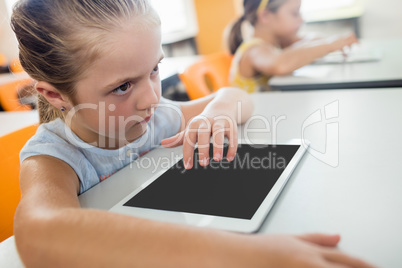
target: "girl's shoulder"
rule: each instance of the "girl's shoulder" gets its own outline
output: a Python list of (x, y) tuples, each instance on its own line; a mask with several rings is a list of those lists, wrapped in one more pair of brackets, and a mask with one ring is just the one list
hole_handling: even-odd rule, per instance
[(38, 127), (37, 131), (34, 135), (28, 142), (26, 145), (28, 145), (34, 142), (35, 143), (52, 143), (54, 142), (62, 144), (67, 145), (69, 144), (66, 133), (66, 129), (69, 128), (65, 125), (64, 121), (60, 119), (55, 120), (47, 123), (43, 123)]
[(35, 134), (25, 145), (20, 152), (20, 164), (27, 158), (35, 156), (42, 156), (42, 155), (54, 157), (66, 163), (75, 171), (81, 182), (81, 193), (100, 181), (97, 178), (95, 169), (91, 166), (82, 150), (77, 150), (78, 146), (74, 144), (75, 137), (72, 132), (61, 119), (57, 119), (51, 122), (41, 124)]
[(239, 46), (238, 50), (243, 51), (244, 51), (252, 47), (257, 46), (263, 46), (267, 44), (262, 39), (258, 38), (252, 38), (247, 40), (246, 40)]
[(281, 52), (281, 49), (271, 44), (266, 42), (263, 40), (259, 38), (253, 38), (242, 43), (242, 45), (241, 45), (236, 53), (237, 54), (245, 55), (251, 53), (249, 52), (254, 51), (257, 55), (261, 53), (267, 54), (266, 53), (272, 54), (270, 53), (272, 53), (276, 54)]

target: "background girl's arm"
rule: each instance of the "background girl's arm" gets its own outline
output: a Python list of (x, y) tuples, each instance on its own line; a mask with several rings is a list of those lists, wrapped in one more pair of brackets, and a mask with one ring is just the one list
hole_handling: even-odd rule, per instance
[(164, 147), (174, 147), (183, 144), (183, 155), (184, 163), (186, 168), (192, 168), (193, 162), (194, 146), (198, 143), (199, 156), (200, 165), (204, 166), (208, 164), (209, 160), (209, 153), (210, 139), (212, 135), (214, 148), (213, 149), (214, 159), (218, 161), (223, 158), (223, 149), (225, 136), (228, 138), (228, 150), (227, 157), (229, 161), (234, 158), (237, 148), (237, 125), (245, 122), (251, 115), (253, 111), (253, 103), (248, 93), (237, 88), (223, 88), (215, 93), (203, 98), (180, 104), (183, 118), (180, 132), (176, 135), (161, 142)]
[(279, 44), (282, 49), (286, 48), (296, 43), (306, 41), (304, 40), (308, 40), (306, 38), (302, 38), (302, 37), (296, 35), (289, 38), (285, 38), (281, 40), (280, 39), (280, 44)]
[(249, 49), (245, 55), (247, 57), (246, 62), (248, 61), (255, 74), (261, 73), (270, 76), (288, 74), (301, 67), (311, 63), (315, 60), (337, 50), (341, 50), (346, 47), (358, 42), (354, 34), (334, 40), (332, 39), (322, 39), (305, 42), (301, 41), (297, 45), (295, 44), (284, 49), (280, 52), (267, 45), (256, 46)]
[(280, 41), (280, 46), (283, 50), (284, 49), (293, 45), (296, 46), (304, 45), (304, 44), (308, 43), (325, 39), (323, 36), (316, 33), (307, 33), (302, 36), (296, 35), (291, 37), (287, 39), (285, 38)]

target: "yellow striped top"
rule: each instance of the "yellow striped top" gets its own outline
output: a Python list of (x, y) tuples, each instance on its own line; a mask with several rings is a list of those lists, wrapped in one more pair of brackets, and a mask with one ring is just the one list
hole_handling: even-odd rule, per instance
[(260, 44), (264, 42), (262, 39), (254, 38), (249, 40), (242, 43), (236, 51), (232, 61), (229, 80), (231, 85), (237, 87), (241, 88), (245, 90), (249, 93), (255, 92), (262, 91), (269, 89), (268, 83), (269, 77), (264, 75), (260, 75), (253, 77), (248, 78), (241, 75), (239, 65), (241, 59), (246, 51), (253, 46)]

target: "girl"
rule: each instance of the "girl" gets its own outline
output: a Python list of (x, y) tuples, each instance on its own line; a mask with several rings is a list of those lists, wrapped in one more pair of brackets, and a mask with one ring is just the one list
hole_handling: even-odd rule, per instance
[[(11, 23), (19, 41), (20, 58), (25, 70), (37, 81), (36, 89), (40, 94), (39, 110), (42, 123), (35, 135), (21, 151), (21, 167), (20, 180), (22, 199), (16, 212), (14, 232), (18, 250), (24, 263), (29, 267), (278, 267), (302, 266), (307, 267), (371, 267), (361, 261), (343, 254), (332, 248), (339, 242), (339, 236), (314, 234), (301, 236), (247, 235), (163, 223), (91, 209), (81, 209), (77, 196), (132, 161), (132, 155), (140, 155), (160, 143), (168, 147), (183, 144), (183, 152), (186, 168), (192, 168), (194, 144), (197, 142), (204, 157), (200, 157), (200, 165), (208, 165), (208, 147), (211, 135), (214, 142), (214, 159), (221, 160), (224, 135), (229, 139), (228, 160), (233, 158), (237, 149), (236, 124), (248, 119), (252, 112), (252, 104), (246, 92), (232, 88), (222, 89), (214, 95), (188, 103), (176, 103), (161, 98), (158, 64), (162, 58), (160, 26), (159, 18), (146, 0), (19, 0), (14, 10)], [(239, 101), (242, 105), (242, 114), (237, 123), (236, 108)]]
[[(249, 92), (264, 90), (269, 90), (268, 81), (271, 76), (288, 74), (297, 69), (303, 66), (311, 63), (316, 59), (322, 57), (331, 52), (341, 50), (345, 47), (357, 42), (355, 35), (351, 34), (346, 37), (336, 39), (332, 38), (324, 39), (307, 39), (301, 40), (297, 34), (303, 22), (300, 13), (301, 0), (244, 0), (243, 4), (244, 8), (244, 15), (236, 21), (231, 28), (228, 40), (230, 52), (234, 55), (230, 72), (230, 81), (233, 86), (237, 86)], [(253, 26), (253, 36), (243, 42), (242, 30), (245, 20)]]

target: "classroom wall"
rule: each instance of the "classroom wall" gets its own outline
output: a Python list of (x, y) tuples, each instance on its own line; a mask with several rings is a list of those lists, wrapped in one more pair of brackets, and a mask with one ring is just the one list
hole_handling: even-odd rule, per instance
[[(372, 39), (402, 37), (402, 16), (400, 16), (402, 8), (402, 0), (361, 0), (364, 7), (364, 14), (359, 20), (361, 38)], [(327, 34), (325, 35), (337, 34), (341, 34), (352, 31), (353, 26), (352, 21), (342, 20), (340, 21), (335, 21), (309, 24), (305, 25), (302, 30), (304, 32), (308, 32), (312, 31)]]
[[(194, 0), (196, 6), (199, 26), (199, 33), (196, 38), (199, 53), (204, 54), (208, 54), (223, 50), (224, 46), (222, 34), (227, 24), (235, 19), (241, 13), (242, 0)], [(402, 8), (402, 0), (363, 0), (365, 7), (365, 12), (360, 21), (362, 38), (379, 38), (402, 37), (402, 16), (399, 15)], [(5, 0), (0, 0), (0, 53), (4, 54), (10, 59), (18, 57), (17, 43), (9, 24), (9, 15), (6, 8)], [(332, 33), (342, 33), (350, 30), (351, 24), (347, 22), (338, 22), (309, 25), (306, 29), (317, 32)]]
[(379, 38), (398, 37), (402, 37), (402, 18), (401, 14), (402, 10), (402, 0), (364, 0), (365, 7), (365, 11), (364, 15), (361, 19), (361, 30), (363, 38)]
[(199, 29), (199, 33), (196, 37), (196, 41), (199, 54), (210, 54), (215, 52), (224, 50), (225, 46), (223, 38), (223, 33), (226, 26), (237, 17), (238, 13), (235, 3), (236, 0), (194, 0), (196, 10)]

